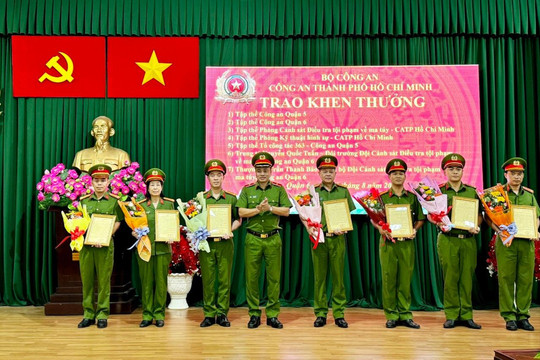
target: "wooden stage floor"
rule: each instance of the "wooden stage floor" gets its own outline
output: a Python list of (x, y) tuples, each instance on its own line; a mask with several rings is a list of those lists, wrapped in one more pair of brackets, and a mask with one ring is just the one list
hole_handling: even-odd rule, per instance
[(423, 327), (418, 330), (404, 328), (386, 329), (382, 310), (374, 309), (351, 308), (346, 310), (346, 318), (350, 325), (348, 329), (341, 329), (334, 325), (332, 317), (327, 318), (332, 322), (322, 328), (313, 328), (314, 317), (311, 308), (282, 308), (280, 319), (284, 324), (284, 329), (278, 330), (267, 327), (263, 316), (263, 325), (257, 329), (247, 329), (248, 316), (246, 308), (232, 308), (229, 317), (233, 325), (229, 328), (223, 328), (216, 325), (203, 329), (198, 326), (203, 317), (201, 308), (191, 308), (187, 310), (167, 310), (165, 328), (152, 326), (142, 329), (138, 327), (141, 317), (140, 309), (129, 315), (114, 315), (110, 317), (108, 329), (97, 329), (95, 325), (85, 329), (76, 328), (81, 316), (44, 316), (44, 307), (0, 307), (0, 358), (5, 359), (233, 359), (478, 359), (493, 359), (494, 349), (517, 349), (540, 348), (540, 308), (532, 309), (531, 323), (539, 328), (533, 332), (520, 331), (512, 332), (505, 330), (504, 322), (496, 310), (475, 311), (475, 320), (483, 326), (483, 330), (473, 330), (462, 327), (443, 329), (444, 312), (414, 312), (415, 320)]

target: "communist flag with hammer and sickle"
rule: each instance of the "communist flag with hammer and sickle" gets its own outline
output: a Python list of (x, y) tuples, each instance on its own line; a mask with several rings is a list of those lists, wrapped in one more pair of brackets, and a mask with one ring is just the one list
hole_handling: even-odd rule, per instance
[(105, 37), (75, 36), (16, 36), (12, 36), (13, 97), (105, 97), (106, 83), (105, 65), (106, 61)]

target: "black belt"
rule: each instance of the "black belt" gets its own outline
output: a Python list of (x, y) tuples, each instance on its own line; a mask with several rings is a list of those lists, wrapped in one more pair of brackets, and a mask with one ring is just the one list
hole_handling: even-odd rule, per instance
[(447, 236), (456, 237), (460, 239), (470, 238), (474, 236), (475, 235), (470, 233), (466, 234), (454, 234), (446, 233), (442, 232), (441, 234), (443, 234)]
[(412, 240), (411, 238), (401, 237), (394, 237), (393, 239), (397, 241), (405, 241)]
[(260, 233), (247, 229), (247, 232), (260, 238), (265, 239), (279, 233), (279, 230), (273, 230), (267, 233)]
[(212, 241), (217, 242), (224, 240), (228, 240), (227, 239), (220, 237), (211, 237), (207, 238), (208, 241)]

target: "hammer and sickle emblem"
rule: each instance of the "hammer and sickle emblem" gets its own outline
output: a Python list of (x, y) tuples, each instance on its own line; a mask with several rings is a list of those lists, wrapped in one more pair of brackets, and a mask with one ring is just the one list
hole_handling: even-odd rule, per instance
[(72, 82), (74, 78), (72, 77), (73, 69), (73, 62), (69, 56), (63, 52), (59, 52), (64, 58), (67, 64), (67, 69), (64, 69), (57, 61), (61, 58), (58, 56), (53, 56), (46, 64), (47, 67), (56, 69), (61, 76), (53, 76), (47, 73), (45, 73), (39, 78), (39, 82), (43, 82), (44, 80), (48, 80), (55, 83), (60, 83), (66, 81)]

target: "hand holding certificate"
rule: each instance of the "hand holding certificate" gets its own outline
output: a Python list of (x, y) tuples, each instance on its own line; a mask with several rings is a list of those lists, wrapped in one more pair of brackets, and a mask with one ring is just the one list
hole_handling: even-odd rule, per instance
[(478, 227), (478, 215), (479, 201), (476, 199), (454, 196), (452, 200), (452, 222), (455, 228), (464, 230), (477, 229)]
[(155, 214), (156, 232), (155, 242), (165, 242), (169, 243), (176, 242), (180, 241), (180, 232), (179, 215), (178, 211), (174, 210), (156, 210)]
[(346, 199), (339, 199), (337, 200), (324, 201), (323, 204), (325, 215), (327, 227), (329, 233), (341, 233), (353, 230), (352, 222), (349, 207)]
[(534, 240), (538, 239), (538, 215), (536, 212), (536, 208), (532, 206), (513, 205), (514, 219), (518, 230), (517, 231), (516, 238), (521, 238)]
[(387, 220), (391, 229), (392, 237), (396, 239), (403, 238), (413, 238), (416, 233), (413, 227), (411, 213), (410, 208), (410, 204), (396, 204), (392, 205), (388, 204), (385, 205), (386, 215)]
[(105, 246), (109, 246), (114, 227), (116, 220), (116, 216), (114, 215), (93, 214), (91, 218), (87, 233), (86, 234), (84, 244), (99, 247)]

